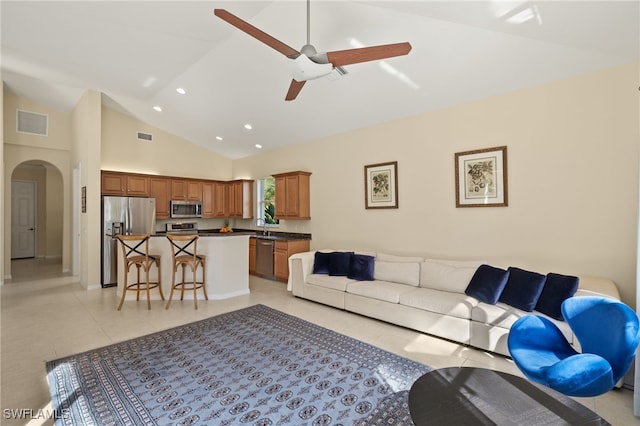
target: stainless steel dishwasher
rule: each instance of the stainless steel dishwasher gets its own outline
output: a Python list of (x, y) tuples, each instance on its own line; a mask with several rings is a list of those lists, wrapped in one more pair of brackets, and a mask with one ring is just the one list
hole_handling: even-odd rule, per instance
[(260, 238), (256, 238), (256, 273), (262, 275), (273, 276), (274, 272), (274, 241), (272, 240)]

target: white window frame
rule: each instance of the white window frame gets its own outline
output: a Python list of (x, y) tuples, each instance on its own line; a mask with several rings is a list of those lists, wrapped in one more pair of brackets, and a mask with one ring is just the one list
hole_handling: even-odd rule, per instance
[(256, 226), (264, 227), (275, 228), (279, 227), (279, 223), (271, 224), (265, 222), (264, 208), (266, 203), (264, 199), (265, 181), (270, 178), (273, 179), (271, 176), (256, 180), (256, 188), (257, 186), (256, 195), (256, 204), (257, 208), (256, 217)]

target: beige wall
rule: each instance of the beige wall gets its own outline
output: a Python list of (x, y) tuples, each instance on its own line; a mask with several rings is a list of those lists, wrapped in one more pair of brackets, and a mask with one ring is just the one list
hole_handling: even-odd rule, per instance
[[(60, 206), (70, 205), (70, 192), (67, 183), (70, 179), (70, 118), (68, 114), (30, 101), (16, 96), (8, 90), (3, 90), (3, 186), (2, 186), (4, 205), (2, 213), (4, 217), (4, 234), (3, 278), (11, 275), (10, 255), (11, 251), (11, 233), (6, 231), (11, 229), (11, 179), (15, 170), (26, 163), (40, 163), (45, 169), (44, 186), (53, 185), (52, 189), (58, 193), (47, 193), (46, 198), (39, 201), (54, 211), (62, 211), (62, 215), (57, 218), (57, 229), (50, 223), (55, 218), (47, 218), (41, 229), (45, 239), (38, 240), (38, 255), (57, 255), (61, 253), (63, 270), (70, 270), (70, 231), (71, 218), (69, 210)], [(49, 129), (47, 137), (16, 133), (16, 109), (46, 114), (49, 118)]]
[[(234, 174), (256, 178), (283, 171), (304, 170), (311, 172), (311, 221), (298, 223), (292, 221), (284, 222), (282, 228), (313, 233), (312, 248), (349, 248), (405, 254), (416, 253), (435, 258), (483, 259), (494, 265), (524, 267), (535, 271), (606, 276), (617, 282), (626, 303), (635, 305), (636, 238), (638, 209), (638, 149), (639, 143), (638, 64), (627, 66), (462, 105), (335, 136), (309, 143), (234, 161)], [(500, 208), (455, 208), (454, 153), (502, 145), (508, 146), (509, 207)], [(364, 165), (398, 160), (399, 180), (399, 210), (364, 210)]]
[(100, 288), (100, 266), (101, 233), (100, 220), (101, 213), (100, 206), (100, 156), (101, 134), (101, 102), (100, 93), (93, 91), (87, 91), (83, 95), (71, 114), (72, 130), (72, 149), (73, 165), (80, 168), (80, 187), (86, 187), (86, 212), (80, 214), (80, 245), (81, 249), (80, 274), (80, 283), (87, 288)]
[[(108, 170), (134, 172), (149, 174), (227, 180), (231, 178), (232, 161), (201, 147), (142, 122), (132, 117), (105, 107), (102, 111), (102, 136), (101, 169)], [(153, 142), (141, 141), (137, 139), (137, 131), (153, 134)]]

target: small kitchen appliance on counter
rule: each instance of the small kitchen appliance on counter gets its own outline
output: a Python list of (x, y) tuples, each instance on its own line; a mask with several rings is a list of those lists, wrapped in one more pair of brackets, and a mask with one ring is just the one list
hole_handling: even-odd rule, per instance
[(167, 234), (180, 235), (191, 235), (198, 234), (198, 222), (180, 222), (178, 223), (167, 223), (165, 228)]

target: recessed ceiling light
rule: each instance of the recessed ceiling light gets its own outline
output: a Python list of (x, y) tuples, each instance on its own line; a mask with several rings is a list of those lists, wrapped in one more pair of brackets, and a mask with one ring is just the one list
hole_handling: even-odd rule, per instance
[(216, 136), (216, 139), (220, 141), (221, 141), (224, 139), (220, 136)]
[(180, 87), (179, 87), (176, 89), (177, 93), (184, 95), (185, 93), (186, 95), (186, 90), (184, 88)]
[(154, 110), (158, 112), (161, 112), (162, 110), (162, 108), (161, 107), (156, 105), (156, 106), (153, 107)]
[(254, 146), (258, 149), (262, 149), (262, 145), (258, 144), (257, 144)]
[(252, 125), (248, 123), (244, 125), (244, 128), (248, 130), (251, 130), (252, 129)]

